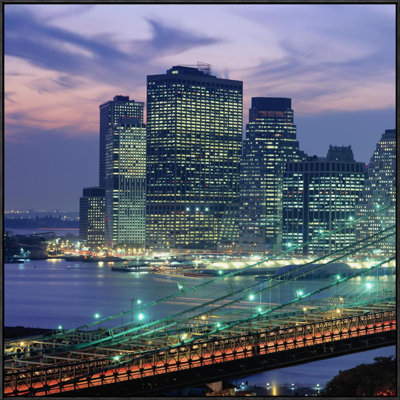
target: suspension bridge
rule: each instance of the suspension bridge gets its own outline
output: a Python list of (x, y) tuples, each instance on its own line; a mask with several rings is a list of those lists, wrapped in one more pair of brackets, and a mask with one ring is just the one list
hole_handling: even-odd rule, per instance
[[(396, 338), (395, 255), (385, 252), (385, 256), (376, 257), (376, 249), (387, 248), (395, 239), (395, 225), (384, 226), (347, 245), (336, 246), (327, 254), (320, 255), (289, 269), (284, 268), (272, 276), (250, 283), (235, 278), (250, 268), (267, 267), (272, 260), (287, 258), (312, 242), (325, 241), (351, 229), (371, 218), (376, 220), (394, 209), (394, 204), (379, 209), (359, 219), (352, 218), (344, 225), (320, 234), (307, 243), (289, 246), (286, 250), (244, 267), (191, 286), (178, 284), (179, 290), (162, 298), (148, 302), (140, 302), (121, 313), (94, 321), (74, 329), (59, 329), (51, 334), (6, 341), (4, 345), (4, 360), (5, 372), (3, 388), (4, 396), (111, 395), (147, 395), (164, 393), (170, 389), (235, 377), (255, 372), (395, 344)], [(359, 260), (361, 256), (369, 262), (362, 267), (349, 269), (339, 274), (335, 267), (339, 263)], [(166, 305), (175, 305), (176, 312), (166, 315), (162, 312)], [(149, 315), (163, 315), (152, 319)]]

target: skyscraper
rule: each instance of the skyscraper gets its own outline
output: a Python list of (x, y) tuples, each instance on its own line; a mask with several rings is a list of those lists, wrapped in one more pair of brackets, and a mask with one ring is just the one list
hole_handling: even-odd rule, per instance
[[(396, 201), (396, 130), (385, 130), (381, 138), (378, 142), (367, 169), (368, 176), (366, 180), (364, 189), (356, 205), (356, 217), (361, 218), (371, 212), (376, 211)], [(356, 234), (357, 239), (360, 239), (378, 232), (378, 231), (391, 225), (395, 224), (395, 209), (394, 207), (384, 213), (359, 223), (357, 227)], [(394, 254), (395, 248), (395, 240), (391, 240), (380, 244), (380, 248), (374, 250), (376, 254), (386, 255)]]
[(115, 96), (113, 101), (106, 102), (100, 106), (100, 183), (104, 183), (105, 195), (105, 207), (106, 223), (105, 230), (106, 242), (107, 246), (124, 245), (132, 248), (145, 247), (145, 207), (146, 185), (146, 129), (143, 123), (143, 103), (131, 100), (126, 96)]
[(147, 76), (147, 239), (150, 246), (156, 248), (214, 248), (222, 236), (221, 222), (229, 207), (238, 200), (239, 169), (242, 135), (242, 81), (221, 79), (211, 75), (207, 69), (179, 66), (173, 66), (166, 74)]
[(142, 123), (143, 123), (143, 103), (134, 101), (129, 99), (129, 96), (115, 96), (113, 100), (100, 105), (100, 146), (99, 169), (99, 186), (105, 188), (105, 177), (106, 155), (107, 153), (109, 158), (112, 153), (112, 148), (106, 148), (106, 137), (110, 129), (112, 129), (115, 124), (118, 124), (121, 119), (132, 118)]
[(104, 189), (97, 187), (83, 188), (83, 195), (80, 199), (80, 209), (79, 232), (79, 236), (81, 240), (85, 241), (88, 248), (94, 250), (99, 250), (105, 245), (105, 204)]
[(283, 171), (287, 162), (304, 160), (305, 154), (299, 150), (299, 144), (296, 138), (296, 127), (293, 120), (293, 111), (291, 107), (291, 98), (257, 97), (252, 99), (252, 106), (249, 112), (249, 122), (246, 127), (246, 138), (243, 143), (243, 154), (241, 164), (240, 196), (241, 200), (240, 211), (240, 249), (251, 251), (281, 250), (282, 183)]
[[(305, 161), (287, 163), (283, 178), (283, 210), (282, 214), (283, 228), (283, 248), (286, 249), (292, 246), (305, 243), (323, 233), (342, 226), (352, 220), (355, 216), (355, 204), (363, 189), (365, 178), (365, 164), (354, 160), (353, 153), (350, 146), (344, 147), (330, 146), (328, 153), (326, 158), (310, 157)], [(325, 254), (332, 250), (341, 248), (353, 242), (355, 238), (354, 228), (350, 228), (308, 245), (298, 251), (304, 255), (317, 254)]]

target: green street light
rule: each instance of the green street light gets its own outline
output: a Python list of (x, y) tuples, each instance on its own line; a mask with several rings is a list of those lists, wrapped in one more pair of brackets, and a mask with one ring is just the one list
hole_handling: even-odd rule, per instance
[(99, 313), (95, 313), (94, 316), (95, 319), (99, 319), (100, 318), (100, 314)]
[(372, 283), (371, 282), (367, 282), (366, 285), (366, 287), (369, 291), (372, 287)]
[(353, 221), (354, 219), (353, 215), (352, 217), (351, 215), (349, 218), (349, 221)]
[(144, 314), (143, 313), (139, 313), (138, 316), (138, 318), (141, 322), (144, 318)]
[(262, 308), (260, 307), (258, 307), (257, 310), (258, 312), (262, 312)]
[(221, 327), (221, 325), (218, 321), (216, 325), (218, 328)]
[(218, 272), (219, 275), (222, 275), (223, 273), (222, 269), (221, 271), (220, 269)]
[(297, 296), (299, 296), (299, 297), (303, 295), (304, 294), (303, 290), (297, 290)]
[(137, 304), (141, 304), (142, 302), (139, 298), (137, 301)]
[(255, 297), (254, 294), (250, 294), (249, 296), (249, 300), (252, 301), (256, 298)]
[(120, 356), (114, 356), (113, 358), (115, 361), (119, 361), (120, 360)]
[(59, 330), (62, 330), (63, 328), (62, 324), (61, 326), (60, 324), (58, 327)]
[(338, 280), (342, 279), (341, 278), (341, 277), (338, 273), (336, 276), (337, 281)]
[(288, 242), (287, 245), (288, 248), (292, 247), (293, 244), (290, 242)]

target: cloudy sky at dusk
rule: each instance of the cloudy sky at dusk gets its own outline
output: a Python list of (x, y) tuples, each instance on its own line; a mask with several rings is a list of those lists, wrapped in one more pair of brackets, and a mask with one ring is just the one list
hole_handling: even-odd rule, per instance
[(384, 130), (395, 127), (395, 5), (5, 5), (5, 209), (60, 209), (77, 211), (82, 188), (98, 185), (98, 106), (117, 94), (128, 95), (138, 101), (146, 101), (146, 75), (162, 73), (173, 65), (194, 64), (198, 61), (210, 63), (214, 75), (244, 81), (244, 119), (246, 123), (251, 96), (291, 97), (301, 149), (310, 154), (325, 155), (329, 144), (352, 145), (356, 160), (367, 162)]

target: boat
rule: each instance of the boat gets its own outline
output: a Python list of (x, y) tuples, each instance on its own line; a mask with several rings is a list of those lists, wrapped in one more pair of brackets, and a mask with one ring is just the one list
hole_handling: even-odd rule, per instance
[(142, 263), (138, 264), (124, 265), (112, 266), (112, 271), (125, 272), (139, 272), (145, 270), (149, 270), (149, 265), (146, 263)]

